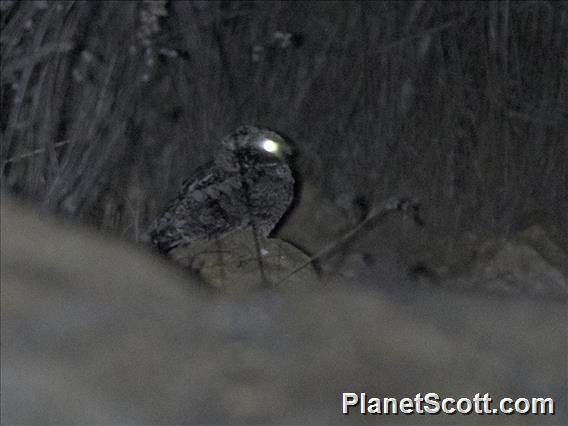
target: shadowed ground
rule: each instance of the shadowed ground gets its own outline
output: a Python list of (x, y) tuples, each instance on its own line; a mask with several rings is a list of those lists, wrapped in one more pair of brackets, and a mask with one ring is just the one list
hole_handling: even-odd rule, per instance
[(566, 298), (491, 297), (427, 287), (419, 289), (402, 286), (395, 291), (372, 289), (353, 280), (328, 285), (314, 284), (313, 291), (291, 292), (281, 288), (258, 291), (234, 297), (205, 290), (194, 277), (169, 267), (159, 258), (86, 229), (40, 217), (33, 209), (2, 199), (2, 423), (131, 423), (278, 423), (439, 422), (480, 423), (480, 417), (377, 417), (341, 414), (341, 392), (363, 392), (375, 396), (413, 397), (417, 392), (436, 392), (443, 396), (470, 397), (488, 392), (494, 397), (554, 397), (559, 412), (555, 417), (507, 416), (483, 417), (483, 423), (561, 424), (566, 413)]

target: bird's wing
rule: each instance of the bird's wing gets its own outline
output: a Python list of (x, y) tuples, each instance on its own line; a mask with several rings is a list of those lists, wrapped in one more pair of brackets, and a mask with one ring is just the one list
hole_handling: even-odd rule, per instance
[(184, 180), (181, 185), (181, 188), (178, 194), (180, 196), (184, 196), (196, 189), (200, 189), (208, 186), (220, 179), (221, 175), (220, 171), (213, 161), (211, 161), (197, 168), (192, 175)]
[(219, 198), (231, 191), (232, 187), (239, 184), (214, 163), (210, 162), (198, 168), (189, 178), (184, 180), (176, 197), (170, 201), (162, 214), (157, 218), (152, 227), (150, 233), (153, 242), (161, 251), (166, 252), (176, 246), (194, 238), (198, 238), (219, 231), (216, 227), (225, 227), (227, 222), (225, 217), (226, 213), (222, 208), (218, 206)]

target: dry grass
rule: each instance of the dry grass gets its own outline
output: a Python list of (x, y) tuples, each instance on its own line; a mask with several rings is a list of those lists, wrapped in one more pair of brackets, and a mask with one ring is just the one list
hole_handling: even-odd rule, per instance
[(541, 209), (542, 220), (567, 227), (568, 135), (568, 8), (565, 2), (184, 2), (3, 2), (2, 7), (1, 51), (2, 117), (2, 188), (10, 193), (39, 200), (49, 208), (134, 239), (176, 189), (180, 180), (211, 154), (218, 138), (239, 124), (250, 122), (273, 127), (292, 137), (298, 144), (297, 170), (304, 180), (314, 182), (330, 200), (345, 193), (365, 197), (371, 202), (394, 196), (414, 195), (423, 201), (428, 225), (445, 234), (474, 229), (489, 233), (505, 233), (526, 214)]

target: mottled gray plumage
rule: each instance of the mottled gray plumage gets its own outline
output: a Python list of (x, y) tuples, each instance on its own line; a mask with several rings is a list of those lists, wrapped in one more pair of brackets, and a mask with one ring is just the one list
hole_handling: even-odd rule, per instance
[(213, 161), (199, 168), (192, 177), (185, 181), (176, 198), (170, 202), (163, 214), (157, 218), (150, 229), (149, 234), (152, 242), (161, 252), (166, 253), (176, 247), (189, 245), (193, 242), (217, 236), (232, 230), (252, 225), (259, 236), (267, 236), (276, 225), (289, 207), (293, 198), (294, 180), (287, 162), (291, 151), (285, 140), (278, 134), (270, 130), (253, 126), (242, 126), (222, 140), (222, 147), (217, 153)]

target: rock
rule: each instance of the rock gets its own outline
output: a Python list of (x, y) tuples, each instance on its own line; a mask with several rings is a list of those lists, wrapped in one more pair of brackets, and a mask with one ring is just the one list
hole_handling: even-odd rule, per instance
[(244, 229), (231, 232), (221, 237), (204, 242), (197, 242), (188, 247), (173, 250), (171, 254), (175, 261), (198, 273), (206, 284), (218, 289), (232, 293), (240, 293), (264, 287), (276, 287), (287, 290), (298, 290), (312, 287), (318, 284), (318, 276), (307, 255), (290, 243), (277, 239), (258, 237), (257, 242), (251, 229)]
[(535, 225), (518, 233), (514, 238), (488, 240), (479, 246), (473, 259), (457, 276), (449, 279), (451, 284), (481, 292), (486, 291), (493, 294), (501, 294), (561, 297), (565, 299), (568, 295), (568, 255), (556, 246), (542, 227)]

